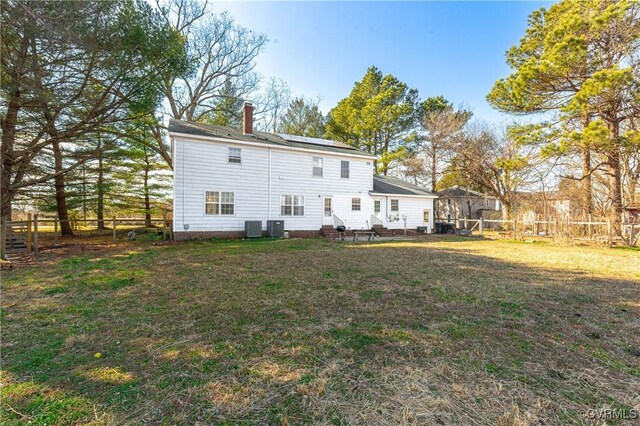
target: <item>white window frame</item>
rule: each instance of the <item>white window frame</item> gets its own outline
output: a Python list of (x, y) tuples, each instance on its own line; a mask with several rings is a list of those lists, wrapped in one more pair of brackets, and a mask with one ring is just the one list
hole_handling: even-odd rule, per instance
[(323, 177), (323, 158), (321, 157), (312, 157), (312, 176), (315, 177)]
[[(230, 191), (205, 191), (204, 196), (204, 214), (207, 216), (235, 216), (235, 193)], [(215, 213), (207, 213), (207, 206), (209, 205), (216, 206)], [(228, 208), (229, 205), (232, 206), (232, 213), (223, 213), (223, 206), (226, 206)], [(223, 202), (223, 197), (229, 197), (230, 193), (232, 203), (227, 202)], [(209, 201), (208, 196), (210, 194), (215, 194), (215, 201)]]
[[(353, 197), (351, 200), (351, 207), (352, 211), (361, 211), (362, 204), (361, 202), (361, 198), (359, 197)], [(357, 208), (354, 207), (358, 206), (357, 207)]]
[[(242, 164), (242, 152), (241, 148), (233, 147), (228, 147), (228, 163), (235, 164)], [(237, 155), (232, 155), (232, 151), (237, 151)]]
[[(393, 212), (399, 212), (399, 199), (391, 199), (390, 202), (390, 211)], [(395, 210), (394, 207), (394, 201), (395, 203)]]
[[(431, 209), (423, 209), (423, 222), (430, 226), (431, 223)], [(426, 221), (425, 219), (426, 217)]]
[[(346, 160), (341, 160), (341, 166), (340, 173), (341, 179), (349, 179), (350, 177), (350, 162)], [(346, 168), (344, 167), (345, 165), (346, 163)], [(346, 172), (346, 177), (345, 174), (345, 170)]]
[[(300, 217), (304, 217), (305, 206), (304, 203), (304, 196), (298, 195), (283, 194), (280, 198), (280, 216)], [(287, 213), (286, 210), (288, 206), (291, 212)]]
[(381, 211), (381, 200), (374, 200), (374, 213), (380, 213)]

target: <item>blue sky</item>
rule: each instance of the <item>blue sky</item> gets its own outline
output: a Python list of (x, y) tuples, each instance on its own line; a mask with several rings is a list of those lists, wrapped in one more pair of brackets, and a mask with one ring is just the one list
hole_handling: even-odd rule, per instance
[(477, 118), (491, 122), (504, 122), (509, 118), (493, 110), (484, 99), (495, 80), (508, 74), (509, 70), (505, 62), (505, 52), (523, 36), (529, 13), (541, 7), (550, 7), (550, 2), (218, 2), (213, 4), (216, 11), (228, 10), (240, 25), (267, 35), (270, 43), (257, 59), (257, 71), (265, 75), (278, 77), (287, 82), (296, 96), (321, 97), (321, 109), (325, 113), (341, 99), (348, 95), (355, 81), (359, 81), (369, 66), (376, 65), (384, 74), (391, 73), (410, 86), (418, 89), (422, 98), (441, 94), (455, 104), (462, 104), (471, 109)]

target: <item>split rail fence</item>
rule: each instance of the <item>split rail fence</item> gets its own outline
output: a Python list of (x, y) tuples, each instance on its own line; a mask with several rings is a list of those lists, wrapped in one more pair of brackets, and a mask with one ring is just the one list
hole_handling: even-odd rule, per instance
[(610, 245), (615, 241), (624, 240), (628, 245), (635, 246), (640, 239), (640, 223), (622, 222), (621, 227), (621, 234), (615, 234), (610, 219), (600, 220), (571, 220), (570, 218), (545, 220), (524, 220), (516, 218), (512, 219), (487, 219), (483, 218), (477, 219), (462, 218), (450, 220), (446, 219), (435, 219), (443, 222), (454, 223), (457, 229), (469, 232), (476, 232), (482, 236), (489, 232), (505, 237), (520, 239), (528, 237), (547, 238), (566, 241), (594, 241), (605, 242)]
[[(112, 242), (116, 242), (119, 236), (126, 236), (131, 231), (149, 230), (149, 225), (165, 240), (173, 239), (171, 221), (168, 217), (146, 219), (142, 218), (120, 218), (114, 217), (102, 220), (94, 219), (71, 219), (64, 221), (57, 218), (41, 218), (37, 215), (28, 214), (26, 220), (7, 221), (3, 217), (0, 221), (0, 258), (5, 260), (7, 255), (21, 253), (33, 253), (37, 255), (43, 244), (43, 235), (48, 243), (58, 244), (61, 234), (61, 226), (63, 222), (68, 222), (76, 235), (110, 235)], [(102, 222), (103, 230), (97, 225)]]

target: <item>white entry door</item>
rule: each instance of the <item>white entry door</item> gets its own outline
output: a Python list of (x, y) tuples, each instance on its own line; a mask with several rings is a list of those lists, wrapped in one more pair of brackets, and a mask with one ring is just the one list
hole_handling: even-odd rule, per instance
[(324, 196), (326, 197), (323, 197), (323, 213), (322, 224), (325, 225), (334, 225), (333, 216), (333, 210), (332, 197), (328, 196)]

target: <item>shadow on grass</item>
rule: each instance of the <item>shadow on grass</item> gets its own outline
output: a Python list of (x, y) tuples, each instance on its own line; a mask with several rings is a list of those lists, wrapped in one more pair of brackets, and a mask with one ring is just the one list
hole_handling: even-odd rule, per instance
[(51, 424), (100, 423), (278, 423), (492, 423), (507, 418), (554, 423), (581, 423), (576, 410), (601, 406), (629, 407), (640, 390), (638, 319), (638, 282), (551, 268), (532, 267), (479, 254), (471, 248), (431, 247), (429, 243), (343, 245), (319, 240), (255, 241), (239, 242), (199, 242), (91, 257), (70, 258), (42, 270), (34, 268), (3, 276), (3, 420), (8, 424), (26, 421)]

